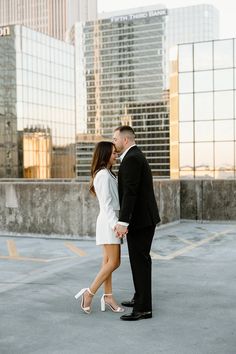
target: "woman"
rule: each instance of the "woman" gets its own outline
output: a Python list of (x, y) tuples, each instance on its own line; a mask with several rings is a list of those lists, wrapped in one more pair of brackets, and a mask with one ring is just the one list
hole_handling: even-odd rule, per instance
[(104, 294), (101, 299), (101, 311), (105, 311), (106, 305), (114, 312), (122, 312), (125, 310), (119, 306), (112, 295), (112, 273), (120, 264), (120, 239), (116, 237), (114, 229), (118, 219), (119, 203), (117, 181), (115, 176), (112, 170), (112, 166), (116, 163), (117, 153), (113, 143), (105, 141), (101, 141), (96, 146), (92, 160), (91, 171), (91, 177), (90, 192), (98, 198), (100, 210), (97, 220), (96, 229), (96, 245), (103, 245), (103, 261), (101, 269), (92, 283), (89, 288), (84, 288), (74, 296), (77, 300), (81, 295), (81, 309), (86, 313), (90, 313), (92, 300), (94, 295), (102, 284), (104, 284)]

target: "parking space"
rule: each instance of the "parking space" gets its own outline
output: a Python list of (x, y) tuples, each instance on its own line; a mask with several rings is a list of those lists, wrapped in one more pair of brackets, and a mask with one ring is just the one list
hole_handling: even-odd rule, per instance
[(14, 238), (2, 237), (0, 240), (0, 259), (12, 260), (21, 261), (29, 261), (41, 263), (44, 263), (62, 260), (77, 256), (83, 257), (87, 255), (86, 251), (78, 247), (74, 242), (64, 241), (47, 240), (37, 239)]
[[(74, 294), (80, 289), (89, 285), (101, 265), (101, 248), (95, 246), (94, 239), (77, 240), (23, 237), (8, 235), (0, 235), (0, 302), (1, 306), (0, 329), (0, 354), (76, 354), (80, 353), (117, 354), (121, 352), (130, 353), (135, 350), (136, 354), (146, 353), (185, 354), (235, 354), (235, 346), (236, 310), (235, 306), (236, 288), (235, 275), (236, 243), (236, 223), (205, 223), (184, 222), (157, 228), (152, 248), (153, 270), (153, 319), (127, 323), (119, 321), (119, 315), (108, 311), (103, 314), (100, 310), (101, 288), (95, 296), (91, 315), (87, 316), (80, 311), (80, 302), (74, 300)], [(133, 294), (133, 290), (126, 241), (122, 247), (122, 258), (121, 267), (114, 273), (113, 280), (115, 296), (119, 302), (130, 298)]]

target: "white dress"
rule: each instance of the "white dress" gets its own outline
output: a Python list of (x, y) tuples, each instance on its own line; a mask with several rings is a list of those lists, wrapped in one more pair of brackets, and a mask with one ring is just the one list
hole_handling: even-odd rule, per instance
[(97, 173), (94, 179), (94, 187), (99, 203), (100, 211), (97, 219), (96, 226), (96, 245), (109, 244), (120, 244), (120, 240), (116, 237), (113, 230), (118, 220), (118, 215), (120, 207), (119, 203), (118, 190), (118, 186), (116, 177), (111, 174), (108, 169), (104, 168)]

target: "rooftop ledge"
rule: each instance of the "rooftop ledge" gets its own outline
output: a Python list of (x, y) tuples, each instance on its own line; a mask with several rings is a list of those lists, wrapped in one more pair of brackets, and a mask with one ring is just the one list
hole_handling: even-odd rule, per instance
[[(76, 179), (49, 179), (45, 180), (13, 179), (0, 179), (0, 233), (5, 232), (12, 232), (22, 235), (27, 233), (37, 235), (71, 235), (71, 237), (77, 237), (78, 235), (94, 237), (95, 231), (96, 220), (98, 213), (98, 202), (89, 192), (87, 182), (81, 182)], [(154, 180), (154, 190), (161, 217), (161, 223), (159, 227), (182, 220), (227, 222), (231, 222), (236, 221), (236, 180)]]

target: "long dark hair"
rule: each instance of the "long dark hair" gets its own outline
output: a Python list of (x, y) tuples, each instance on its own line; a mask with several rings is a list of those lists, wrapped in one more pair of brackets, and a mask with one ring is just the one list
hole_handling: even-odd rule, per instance
[[(91, 177), (89, 189), (92, 194), (96, 195), (93, 183), (97, 172), (104, 168), (107, 168), (108, 163), (112, 154), (113, 148), (115, 146), (112, 142), (106, 141), (102, 141), (98, 143), (97, 143), (94, 151), (91, 166)], [(111, 169), (113, 167), (110, 167), (110, 171)]]

